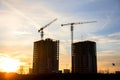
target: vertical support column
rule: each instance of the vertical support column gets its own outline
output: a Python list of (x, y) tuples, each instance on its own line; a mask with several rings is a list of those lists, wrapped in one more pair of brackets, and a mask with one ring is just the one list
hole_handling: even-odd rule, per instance
[(72, 66), (72, 74), (74, 71), (74, 61), (73, 48), (73, 24), (71, 24), (71, 54)]
[(57, 73), (59, 69), (59, 39), (57, 42)]

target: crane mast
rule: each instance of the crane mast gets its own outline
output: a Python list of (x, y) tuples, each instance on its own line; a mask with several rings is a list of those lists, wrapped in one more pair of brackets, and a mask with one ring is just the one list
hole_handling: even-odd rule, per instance
[(45, 28), (51, 24), (58, 19), (56, 17), (55, 19), (44, 26), (39, 29), (39, 30), (37, 31), (41, 33), (41, 38), (43, 41), (44, 31), (43, 33), (44, 28)]
[[(61, 26), (65, 26), (70, 25), (71, 29), (71, 49), (72, 61), (72, 66), (75, 66), (75, 64), (73, 64), (73, 58), (74, 60), (73, 56), (74, 58), (73, 49), (73, 34), (74, 26), (72, 25), (82, 24), (91, 23), (98, 22), (96, 21), (88, 21), (84, 22), (81, 22), (73, 23), (61, 24)], [(72, 69), (72, 71), (73, 71), (73, 70)]]

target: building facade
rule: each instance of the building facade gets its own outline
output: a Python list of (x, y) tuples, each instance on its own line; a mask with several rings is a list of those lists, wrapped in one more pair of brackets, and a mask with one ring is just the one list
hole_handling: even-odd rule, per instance
[(97, 73), (97, 65), (96, 50), (96, 43), (92, 41), (85, 41), (81, 42), (73, 43), (73, 47), (72, 60), (72, 72), (75, 73)]
[(47, 40), (42, 40), (34, 42), (34, 46), (33, 59), (33, 74), (50, 73), (59, 71), (58, 70), (59, 66), (59, 41), (58, 40), (54, 41), (51, 39), (45, 39)]

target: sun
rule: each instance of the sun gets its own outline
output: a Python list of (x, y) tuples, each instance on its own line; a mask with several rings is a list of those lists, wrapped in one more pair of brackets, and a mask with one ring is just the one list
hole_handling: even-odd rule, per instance
[(4, 58), (0, 58), (0, 69), (4, 72), (16, 72), (18, 69), (20, 65), (20, 62), (17, 60), (11, 58), (5, 57)]

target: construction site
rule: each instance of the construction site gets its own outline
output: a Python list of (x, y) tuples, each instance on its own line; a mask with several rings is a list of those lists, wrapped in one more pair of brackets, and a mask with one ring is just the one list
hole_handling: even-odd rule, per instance
[[(36, 80), (41, 80), (39, 79), (46, 80), (100, 80), (104, 79), (109, 80), (117, 80), (120, 78), (119, 76), (119, 72), (115, 74), (102, 74), (97, 72), (97, 65), (96, 46), (96, 42), (87, 40), (88, 41), (82, 41), (74, 42), (73, 28), (75, 27), (74, 25), (90, 23), (94, 23), (97, 21), (93, 21), (83, 22), (73, 23), (61, 24), (61, 26), (65, 26), (70, 25), (71, 31), (71, 44), (70, 42), (71, 50), (70, 48), (71, 52), (71, 70), (67, 69), (64, 69), (64, 72), (60, 71), (59, 68), (59, 48), (60, 40), (54, 40), (50, 38), (44, 38), (44, 31), (42, 31), (55, 21), (57, 20), (57, 18), (55, 19), (46, 25), (42, 27), (37, 31), (40, 32), (41, 39), (37, 41), (34, 42), (33, 47), (33, 64), (29, 74), (24, 74), (23, 71), (23, 66), (21, 66), (20, 70), (20, 74), (14, 73), (0, 73), (2, 75), (6, 75), (4, 76), (0, 76), (0, 80)], [(115, 65), (114, 63), (113, 65)], [(9, 76), (10, 75), (12, 76)]]

